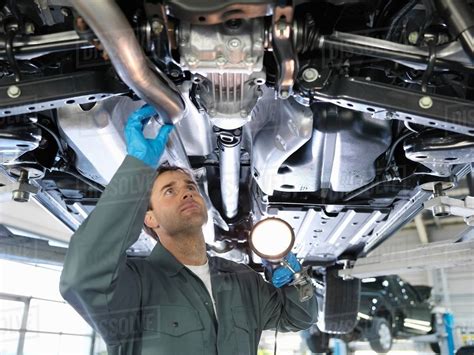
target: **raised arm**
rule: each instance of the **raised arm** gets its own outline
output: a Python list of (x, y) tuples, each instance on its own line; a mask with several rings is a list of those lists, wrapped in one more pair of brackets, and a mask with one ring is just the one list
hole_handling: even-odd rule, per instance
[(108, 345), (118, 344), (122, 340), (132, 337), (138, 326), (138, 312), (140, 307), (142, 286), (140, 282), (139, 271), (133, 263), (127, 262), (126, 251), (137, 239), (143, 224), (150, 193), (155, 177), (155, 168), (164, 149), (171, 126), (164, 126), (155, 140), (144, 139), (142, 132), (143, 124), (154, 112), (150, 107), (144, 107), (129, 118), (125, 132), (127, 143), (128, 155), (105, 190), (94, 210), (82, 224), (71, 239), (60, 282), (60, 291), (63, 296), (81, 315), (84, 319), (100, 333)]
[[(60, 282), (60, 291), (63, 296), (103, 337), (108, 344), (113, 344), (123, 337), (127, 337), (133, 333), (137, 319), (135, 318), (140, 305), (141, 293), (140, 279), (132, 264), (126, 262), (126, 250), (138, 239), (148, 203), (148, 198), (155, 174), (153, 169), (131, 156), (127, 156), (103, 194), (95, 209), (82, 224), (71, 239)], [(118, 327), (119, 323), (126, 326)]]

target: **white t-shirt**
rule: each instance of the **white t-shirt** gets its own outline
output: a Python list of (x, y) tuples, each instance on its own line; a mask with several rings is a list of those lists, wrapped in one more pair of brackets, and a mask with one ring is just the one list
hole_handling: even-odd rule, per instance
[(215, 303), (212, 292), (212, 288), (210, 274), (210, 270), (208, 261), (207, 260), (205, 264), (196, 266), (197, 265), (184, 265), (202, 280), (209, 294), (213, 304), (214, 310), (217, 319), (217, 315)]

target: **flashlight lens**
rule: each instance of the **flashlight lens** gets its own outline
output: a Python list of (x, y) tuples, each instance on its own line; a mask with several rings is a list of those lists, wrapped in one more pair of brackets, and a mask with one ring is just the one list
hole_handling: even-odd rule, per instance
[(258, 255), (265, 258), (282, 257), (290, 251), (294, 241), (292, 228), (288, 224), (281, 220), (276, 218), (269, 218), (256, 224), (252, 232), (251, 237), (254, 250)]

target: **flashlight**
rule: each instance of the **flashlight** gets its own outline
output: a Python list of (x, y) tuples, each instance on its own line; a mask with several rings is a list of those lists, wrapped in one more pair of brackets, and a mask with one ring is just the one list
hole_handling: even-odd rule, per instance
[(249, 243), (252, 250), (260, 257), (274, 263), (279, 263), (283, 261), (285, 256), (291, 251), (295, 241), (295, 236), (292, 227), (286, 222), (281, 219), (272, 217), (260, 221), (254, 225), (249, 238)]
[(290, 284), (297, 288), (299, 292), (299, 298), (301, 302), (309, 300), (313, 295), (313, 289), (311, 279), (308, 274), (308, 268), (302, 268), (297, 272), (291, 267), (285, 258), (291, 251), (295, 242), (295, 235), (292, 227), (285, 221), (278, 218), (271, 217), (260, 221), (254, 225), (249, 237), (249, 244), (251, 249), (260, 257), (274, 264), (279, 264), (289, 269), (294, 275), (294, 281)]

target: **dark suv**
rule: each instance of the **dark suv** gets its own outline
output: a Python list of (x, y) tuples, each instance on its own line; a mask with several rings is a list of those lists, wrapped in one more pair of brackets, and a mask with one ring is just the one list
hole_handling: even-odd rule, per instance
[(403, 280), (398, 275), (363, 279), (359, 313), (359, 320), (355, 331), (370, 342), (372, 349), (378, 352), (387, 352), (391, 347), (393, 338), (405, 338), (417, 335), (424, 335), (433, 332), (432, 323), (432, 306), (429, 301), (431, 288), (426, 286), (413, 286)]
[(395, 275), (361, 279), (361, 292), (358, 316), (358, 323), (352, 332), (347, 334), (326, 334), (319, 331), (316, 325), (304, 334), (310, 351), (322, 353), (328, 351), (328, 342), (330, 337), (338, 337), (346, 341), (363, 340), (369, 341), (373, 350), (379, 353), (385, 353), (391, 349), (393, 339), (400, 339), (418, 335), (425, 335), (433, 332), (432, 306), (429, 301), (431, 288), (427, 286), (413, 286)]

